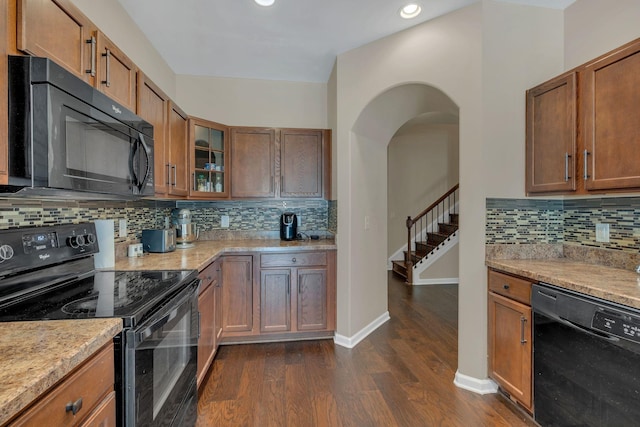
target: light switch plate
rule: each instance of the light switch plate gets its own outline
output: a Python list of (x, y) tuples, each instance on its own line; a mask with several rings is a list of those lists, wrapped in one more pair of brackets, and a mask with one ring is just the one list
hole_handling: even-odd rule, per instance
[(221, 219), (220, 226), (223, 228), (228, 228), (229, 226), (229, 216), (227, 215), (221, 215)]
[(610, 241), (609, 238), (609, 224), (596, 223), (596, 242), (603, 242), (607, 243)]

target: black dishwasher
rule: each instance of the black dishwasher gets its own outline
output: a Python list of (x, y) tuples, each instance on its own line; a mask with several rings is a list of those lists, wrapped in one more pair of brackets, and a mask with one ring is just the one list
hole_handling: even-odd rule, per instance
[(619, 427), (640, 425), (640, 310), (591, 297), (542, 283), (532, 286), (532, 297), (534, 340), (534, 418), (541, 426), (568, 427), (596, 426)]

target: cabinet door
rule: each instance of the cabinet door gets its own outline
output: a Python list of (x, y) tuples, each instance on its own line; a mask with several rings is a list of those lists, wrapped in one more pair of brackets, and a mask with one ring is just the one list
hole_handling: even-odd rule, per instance
[(281, 157), (280, 168), (280, 196), (284, 198), (305, 197), (323, 197), (323, 132), (319, 130), (291, 129), (283, 129), (280, 133), (280, 151)]
[(222, 263), (222, 303), (224, 308), (222, 322), (223, 333), (230, 332), (250, 332), (253, 328), (253, 301), (252, 256), (224, 256)]
[(291, 330), (291, 274), (289, 269), (281, 270), (261, 270), (261, 277), (260, 322), (260, 332), (282, 332)]
[(581, 105), (584, 117), (583, 130), (585, 149), (583, 155), (585, 186), (587, 190), (598, 190), (640, 188), (640, 164), (637, 153), (640, 140), (640, 126), (638, 126), (637, 113), (640, 109), (640, 42), (636, 41), (627, 45), (610, 55), (587, 65), (582, 75)]
[(275, 150), (276, 138), (274, 129), (234, 128), (231, 131), (231, 194), (232, 198), (275, 198)]
[(190, 175), (188, 185), (190, 198), (197, 198), (214, 199), (228, 198), (229, 192), (229, 164), (227, 150), (228, 127), (218, 123), (196, 118), (189, 118), (189, 141)]
[(134, 63), (112, 42), (103, 33), (97, 32), (97, 64), (96, 87), (111, 98), (132, 111), (136, 111), (136, 76), (137, 70)]
[(198, 342), (197, 365), (197, 383), (199, 387), (206, 374), (215, 350), (214, 333), (214, 315), (215, 311), (214, 300), (214, 286), (209, 280), (208, 284), (203, 277), (202, 286), (207, 286), (200, 293), (198, 299), (198, 307), (200, 319), (200, 334)]
[(89, 20), (68, 0), (17, 0), (17, 49), (35, 56), (47, 57), (76, 75), (93, 85), (96, 73), (95, 29)]
[(115, 391), (112, 391), (102, 402), (90, 416), (79, 427), (116, 427), (116, 404)]
[(532, 384), (531, 307), (496, 294), (489, 291), (488, 301), (489, 305), (488, 309), (489, 317), (488, 325), (489, 347), (489, 364), (490, 376), (498, 382), (500, 386), (527, 409), (531, 411), (532, 407)]
[(167, 143), (167, 113), (168, 97), (152, 82), (151, 82), (143, 73), (139, 73), (138, 77), (137, 108), (137, 114), (153, 126), (154, 144), (154, 184), (156, 194), (166, 194), (169, 186), (169, 166), (168, 161), (165, 157), (165, 147)]
[(327, 328), (327, 305), (328, 301), (327, 292), (327, 271), (323, 268), (311, 269), (309, 268), (297, 269), (297, 329), (301, 331), (310, 330), (319, 330)]
[(542, 193), (576, 191), (576, 135), (577, 131), (576, 114), (576, 73), (571, 73), (552, 80), (527, 91), (526, 99), (526, 193)]
[(188, 162), (187, 158), (188, 148), (188, 116), (176, 105), (169, 100), (168, 105), (169, 131), (168, 138), (169, 139), (167, 153), (169, 168), (169, 184), (168, 193), (177, 196), (186, 196), (189, 190), (188, 183)]
[[(223, 306), (222, 283), (221, 277), (215, 285), (214, 290), (214, 332), (215, 346), (216, 350), (219, 345), (222, 338), (223, 326)], [(219, 264), (218, 266), (218, 274), (219, 272)]]

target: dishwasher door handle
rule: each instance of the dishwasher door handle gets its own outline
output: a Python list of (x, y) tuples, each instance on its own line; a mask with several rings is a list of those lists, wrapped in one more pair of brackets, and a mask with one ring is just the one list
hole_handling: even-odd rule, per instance
[(563, 324), (573, 329), (580, 331), (596, 338), (603, 339), (612, 342), (619, 342), (620, 338), (608, 334), (603, 332), (584, 327), (561, 317), (556, 318)]

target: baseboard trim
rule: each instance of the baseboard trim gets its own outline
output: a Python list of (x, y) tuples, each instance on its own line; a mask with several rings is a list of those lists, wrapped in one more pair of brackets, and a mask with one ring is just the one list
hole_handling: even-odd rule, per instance
[(353, 348), (361, 341), (380, 326), (390, 319), (389, 312), (387, 311), (354, 335), (350, 337), (345, 336), (341, 335), (336, 332), (334, 338), (334, 343), (343, 347), (349, 348)]
[(413, 286), (436, 285), (455, 284), (459, 284), (459, 278), (440, 278), (438, 279), (414, 279)]
[(454, 379), (454, 384), (459, 388), (463, 389), (479, 394), (483, 395), (488, 394), (493, 394), (498, 392), (498, 386), (493, 380), (489, 379), (480, 379), (462, 374), (457, 370)]

